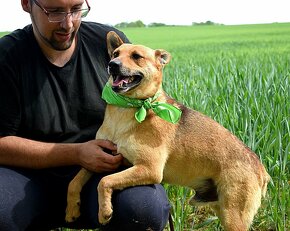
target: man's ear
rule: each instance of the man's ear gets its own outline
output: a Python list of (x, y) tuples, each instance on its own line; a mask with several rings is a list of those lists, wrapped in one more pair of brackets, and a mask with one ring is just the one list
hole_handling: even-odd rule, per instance
[(22, 9), (26, 12), (31, 13), (31, 7), (30, 0), (21, 0)]
[(167, 64), (168, 64), (171, 59), (171, 57), (170, 53), (165, 50), (161, 49), (157, 49), (159, 50), (155, 50), (155, 55), (156, 57), (163, 66)]
[(110, 31), (109, 33), (108, 31), (107, 38), (107, 47), (109, 56), (112, 57), (112, 55), (113, 51), (124, 43), (121, 38), (120, 38), (116, 32), (112, 31)]

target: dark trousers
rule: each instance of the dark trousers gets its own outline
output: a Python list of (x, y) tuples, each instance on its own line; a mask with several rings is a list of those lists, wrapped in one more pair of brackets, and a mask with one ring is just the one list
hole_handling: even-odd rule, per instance
[[(79, 168), (72, 167), (42, 170), (34, 170), (10, 168), (0, 166), (0, 231), (7, 231), (33, 230), (37, 231), (48, 230), (60, 227), (66, 227), (76, 229), (94, 229), (100, 227), (98, 220), (98, 210), (97, 187), (98, 183), (102, 176), (95, 174), (84, 187), (81, 194), (81, 216), (76, 222), (70, 223), (64, 222), (65, 214), (67, 191), (68, 184), (79, 170)], [(166, 194), (162, 186), (158, 185), (139, 186), (125, 189), (121, 191), (114, 191), (112, 201), (114, 210), (112, 219), (109, 224), (100, 228), (103, 230), (128, 231), (134, 231), (151, 230), (156, 231), (163, 230), (168, 220), (170, 207)]]

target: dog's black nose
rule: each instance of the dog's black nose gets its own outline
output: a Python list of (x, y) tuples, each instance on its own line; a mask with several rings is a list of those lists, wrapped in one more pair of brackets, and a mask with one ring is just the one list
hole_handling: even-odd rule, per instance
[(113, 59), (115, 60), (111, 60), (109, 63), (109, 68), (110, 72), (114, 72), (119, 70), (122, 65), (121, 61), (117, 59)]

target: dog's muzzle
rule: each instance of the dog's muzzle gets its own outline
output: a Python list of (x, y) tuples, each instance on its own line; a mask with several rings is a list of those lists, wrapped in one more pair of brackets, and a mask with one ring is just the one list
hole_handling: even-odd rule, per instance
[(141, 72), (137, 71), (133, 71), (128, 68), (124, 67), (121, 61), (117, 58), (110, 61), (108, 67), (108, 72), (111, 76), (113, 80), (112, 87), (112, 89), (116, 92), (120, 93), (121, 92), (126, 92), (138, 86), (143, 78), (143, 74)]

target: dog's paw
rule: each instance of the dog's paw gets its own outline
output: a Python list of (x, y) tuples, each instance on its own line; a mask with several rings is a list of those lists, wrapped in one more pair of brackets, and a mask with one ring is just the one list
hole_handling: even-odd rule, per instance
[(72, 204), (71, 203), (67, 205), (66, 212), (66, 216), (65, 218), (66, 222), (72, 222), (76, 220), (80, 215), (80, 202)]
[(113, 211), (112, 208), (103, 209), (105, 208), (101, 209), (99, 212), (98, 217), (100, 224), (104, 225), (108, 223), (111, 220)]

